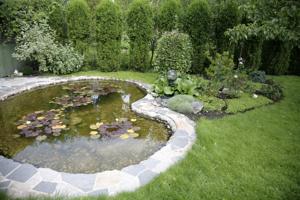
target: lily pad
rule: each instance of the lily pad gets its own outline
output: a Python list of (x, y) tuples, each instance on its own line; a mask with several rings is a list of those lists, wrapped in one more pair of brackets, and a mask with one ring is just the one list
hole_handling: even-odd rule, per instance
[(82, 119), (78, 117), (73, 117), (72, 119), (71, 117), (70, 124), (71, 125), (76, 125), (81, 123), (82, 121)]
[(127, 132), (130, 133), (134, 133), (134, 130), (132, 129), (128, 129)]
[(16, 127), (18, 128), (17, 129), (21, 130), (27, 127), (26, 125), (20, 125)]
[(94, 135), (91, 135), (90, 138), (92, 139), (96, 139), (100, 138), (100, 135), (98, 134)]
[(123, 139), (128, 139), (129, 137), (129, 135), (127, 134), (124, 134), (120, 135), (120, 138)]
[(138, 121), (136, 120), (138, 119), (133, 118), (129, 121), (134, 122)]
[(90, 129), (95, 130), (98, 128), (96, 124), (91, 124), (90, 127)]
[(37, 136), (36, 139), (38, 141), (42, 141), (47, 139), (47, 136), (45, 135), (39, 135), (41, 136)]
[(129, 136), (135, 138), (139, 136), (139, 134), (137, 133), (132, 133), (128, 134), (131, 135)]
[(91, 130), (90, 135), (97, 135), (99, 133), (96, 131), (92, 131)]

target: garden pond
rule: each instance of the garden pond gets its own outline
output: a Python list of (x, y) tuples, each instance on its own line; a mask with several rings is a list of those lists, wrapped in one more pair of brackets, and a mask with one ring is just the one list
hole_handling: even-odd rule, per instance
[(117, 81), (94, 80), (90, 81), (73, 82), (45, 87), (22, 93), (0, 102), (0, 154), (13, 159), (22, 163), (29, 163), (39, 167), (50, 168), (59, 171), (73, 173), (93, 173), (108, 170), (119, 169), (139, 162), (146, 159), (155, 152), (165, 145), (170, 135), (170, 131), (164, 123), (148, 119), (138, 115), (130, 110), (130, 104), (144, 97), (146, 93), (132, 83)]

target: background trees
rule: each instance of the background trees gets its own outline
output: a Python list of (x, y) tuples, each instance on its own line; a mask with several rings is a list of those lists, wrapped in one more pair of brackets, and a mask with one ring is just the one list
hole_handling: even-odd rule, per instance
[(263, 70), (270, 74), (285, 74), (289, 73), (300, 74), (299, 38), (300, 2), (293, 0), (210, 0), (120, 0), (111, 1), (102, 0), (0, 0), (0, 36), (2, 41), (14, 43), (16, 38), (21, 32), (22, 23), (31, 24), (42, 19), (46, 19), (52, 30), (56, 32), (55, 40), (63, 44), (72, 43), (77, 51), (84, 55), (85, 68), (90, 69), (94, 68), (105, 71), (119, 70), (121, 66), (125, 69), (144, 71), (154, 69), (153, 57), (158, 51), (157, 42), (165, 32), (171, 32), (175, 30), (189, 34), (193, 49), (191, 73), (203, 74), (210, 63), (206, 53), (208, 51), (213, 54), (227, 51), (234, 55), (234, 60), (237, 68), (239, 56), (243, 58), (245, 67), (248, 71)]
[(97, 8), (96, 11), (96, 30), (97, 52), (97, 64), (100, 70), (107, 71), (111, 71), (118, 70), (120, 66), (121, 41), (122, 33), (122, 23), (121, 12), (119, 6), (109, 0), (103, 0)]
[(188, 33), (191, 39), (193, 47), (192, 70), (194, 73), (198, 73), (203, 72), (204, 68), (205, 54), (206, 46), (209, 40), (210, 33), (211, 27), (211, 17), (212, 19), (210, 7), (206, 0), (193, 0), (191, 4), (188, 7), (185, 13), (183, 20), (183, 30)]
[(88, 5), (85, 0), (70, 0), (67, 5), (67, 16), (68, 32), (68, 36), (69, 38), (73, 43), (75, 47), (79, 52), (83, 54), (86, 52), (89, 39), (90, 39), (90, 27), (91, 15), (91, 11)]
[(150, 43), (152, 38), (153, 32), (153, 21), (151, 9), (150, 5), (148, 1), (140, 0), (135, 0), (130, 6), (127, 17), (127, 22), (128, 28), (127, 33), (129, 37), (130, 41), (130, 64), (131, 68), (140, 71), (146, 71), (149, 67), (149, 59)]

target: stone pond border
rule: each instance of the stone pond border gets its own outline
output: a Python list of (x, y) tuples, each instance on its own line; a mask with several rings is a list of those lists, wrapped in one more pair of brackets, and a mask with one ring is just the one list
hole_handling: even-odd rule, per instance
[(60, 172), (47, 168), (38, 168), (30, 164), (23, 164), (4, 157), (0, 155), (0, 190), (13, 197), (43, 196), (64, 196), (68, 197), (96, 195), (114, 195), (121, 192), (132, 191), (148, 183), (155, 177), (166, 170), (184, 157), (193, 144), (196, 138), (195, 129), (195, 123), (184, 115), (170, 110), (168, 108), (162, 107), (156, 102), (150, 90), (150, 85), (132, 80), (124, 80), (113, 78), (91, 76), (49, 77), (32, 77), (0, 78), (0, 101), (4, 100), (11, 96), (36, 88), (73, 81), (86, 80), (113, 80), (130, 82), (147, 91), (148, 94), (143, 98), (131, 104), (132, 110), (139, 114), (155, 119), (163, 120), (169, 124), (173, 133), (166, 145), (152, 155), (147, 159), (137, 164), (128, 166), (120, 170), (103, 171), (98, 173), (90, 174), (75, 174)]

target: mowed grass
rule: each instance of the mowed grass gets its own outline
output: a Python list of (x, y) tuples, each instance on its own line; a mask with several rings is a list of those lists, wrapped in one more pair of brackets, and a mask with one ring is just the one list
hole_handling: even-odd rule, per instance
[[(243, 113), (227, 116), (223, 118), (214, 120), (200, 119), (197, 123), (197, 140), (187, 157), (176, 165), (170, 168), (167, 172), (162, 174), (149, 184), (139, 189), (135, 192), (125, 193), (112, 197), (84, 197), (75, 199), (124, 200), (188, 200), (211, 199), (270, 199), (274, 200), (279, 199), (300, 199), (300, 77), (286, 76), (274, 78), (283, 85), (284, 89), (285, 98), (280, 102)], [(140, 79), (151, 80), (153, 75), (143, 74)], [(57, 199), (66, 199), (64, 198), (54, 198)]]

